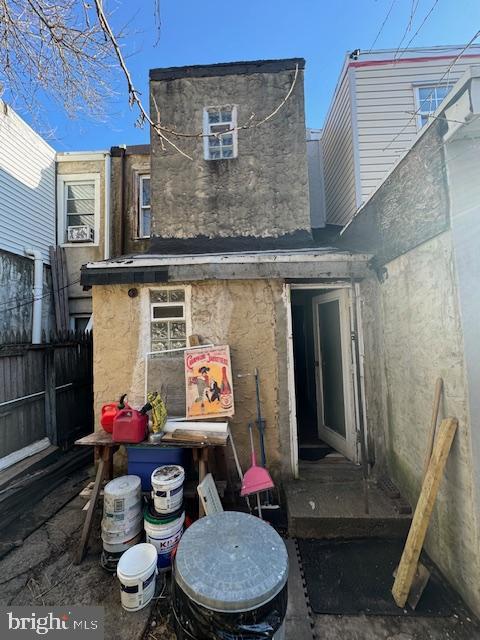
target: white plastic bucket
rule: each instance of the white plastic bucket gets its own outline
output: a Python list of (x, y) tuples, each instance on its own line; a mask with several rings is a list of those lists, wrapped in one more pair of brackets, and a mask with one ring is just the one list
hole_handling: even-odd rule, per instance
[(108, 523), (108, 529), (112, 531), (121, 531), (126, 525), (127, 527), (137, 520), (142, 508), (141, 480), (138, 476), (132, 475), (126, 475), (108, 482), (104, 489), (104, 503), (103, 518), (106, 524)]
[(156, 519), (149, 517), (144, 519), (144, 526), (146, 534), (146, 541), (154, 545), (158, 554), (158, 561), (157, 565), (159, 570), (166, 571), (171, 567), (171, 555), (179, 541), (183, 533), (185, 517), (185, 511), (180, 516), (174, 520), (166, 523), (159, 519), (155, 522)]
[(102, 520), (101, 531), (101, 536), (104, 543), (111, 544), (121, 544), (130, 540), (141, 532), (143, 524), (141, 511), (137, 520), (136, 520), (119, 530), (110, 528), (111, 524), (109, 521)]
[(185, 477), (185, 473), (183, 467), (176, 465), (164, 465), (157, 468), (153, 471), (151, 476), (152, 494), (155, 510), (159, 513), (167, 514), (175, 511), (180, 508), (183, 501), (183, 485)]
[(136, 611), (146, 606), (152, 600), (155, 590), (155, 579), (157, 572), (157, 550), (152, 544), (146, 543), (142, 543), (129, 548), (121, 557), (117, 566), (117, 576), (120, 582), (121, 596), (121, 603), (123, 608), (128, 611)]
[(103, 549), (107, 552), (111, 554), (119, 554), (125, 552), (126, 550), (139, 543), (141, 539), (141, 532), (140, 532), (129, 540), (125, 542), (121, 543), (110, 543), (103, 540)]

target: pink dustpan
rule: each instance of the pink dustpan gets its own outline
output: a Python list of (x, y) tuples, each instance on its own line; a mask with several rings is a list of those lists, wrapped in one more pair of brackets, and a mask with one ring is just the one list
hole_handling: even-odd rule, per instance
[(241, 491), (240, 495), (243, 497), (271, 489), (275, 486), (269, 473), (265, 468), (257, 466), (252, 431), (252, 424), (249, 425), (249, 430), (251, 446), (251, 467), (245, 472), (242, 483)]

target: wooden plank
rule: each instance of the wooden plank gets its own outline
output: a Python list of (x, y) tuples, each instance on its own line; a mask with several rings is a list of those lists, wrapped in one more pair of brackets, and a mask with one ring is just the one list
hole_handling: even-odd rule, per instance
[(161, 441), (167, 441), (172, 442), (179, 441), (189, 443), (204, 443), (216, 446), (225, 446), (227, 441), (228, 435), (215, 432), (207, 432), (177, 429), (176, 430), (164, 434)]
[(443, 379), (439, 377), (436, 382), (434, 396), (434, 400), (429, 433), (428, 438), (426, 454), (423, 473), (423, 477), (422, 481), (425, 479), (433, 449), (438, 418), (441, 396), (443, 388)]
[(107, 447), (102, 447), (99, 453), (99, 460), (95, 482), (91, 497), (89, 506), (83, 528), (80, 542), (75, 559), (75, 564), (79, 565), (81, 563), (86, 553), (96, 507), (98, 500), (103, 479), (108, 461), (109, 451)]
[(46, 434), (52, 445), (58, 445), (57, 418), (56, 387), (55, 352), (54, 348), (50, 348), (45, 350), (44, 360), (45, 394), (45, 426)]
[(457, 418), (446, 418), (440, 425), (426, 476), (423, 483), (420, 495), (396, 576), (392, 591), (395, 602), (401, 609), (405, 606), (414, 577), (430, 519), (448, 456), (458, 425)]
[(50, 246), (49, 250), (51, 266), (52, 283), (53, 287), (54, 309), (55, 315), (56, 327), (57, 331), (60, 331), (62, 326), (62, 320), (59, 296), (59, 286), (58, 281), (57, 262), (56, 249), (54, 246)]

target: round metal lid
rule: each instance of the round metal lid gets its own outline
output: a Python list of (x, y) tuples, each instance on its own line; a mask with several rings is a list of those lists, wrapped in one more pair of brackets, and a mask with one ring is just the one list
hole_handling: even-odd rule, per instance
[(175, 564), (175, 579), (180, 588), (196, 603), (215, 611), (228, 612), (246, 611), (257, 607), (271, 600), (284, 586), (288, 577), (288, 557), (285, 545), (278, 533), (268, 524), (254, 516), (248, 514), (229, 511), (202, 518), (188, 528), (181, 539), (177, 550)]

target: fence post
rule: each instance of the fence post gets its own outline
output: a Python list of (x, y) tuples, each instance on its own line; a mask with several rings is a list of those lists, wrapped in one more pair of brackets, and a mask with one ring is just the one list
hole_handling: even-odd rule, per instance
[(44, 368), (45, 388), (45, 418), (46, 434), (52, 445), (58, 446), (58, 439), (56, 413), (56, 384), (55, 361), (55, 348), (47, 346), (45, 350)]

